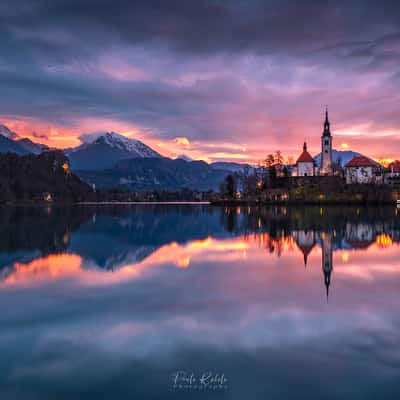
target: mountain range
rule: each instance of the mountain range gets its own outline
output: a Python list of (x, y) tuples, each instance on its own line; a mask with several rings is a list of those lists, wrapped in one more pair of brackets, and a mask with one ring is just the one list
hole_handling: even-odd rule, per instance
[[(250, 165), (231, 162), (215, 162), (209, 164), (203, 161), (194, 161), (183, 154), (174, 159), (164, 157), (150, 147), (138, 140), (129, 138), (114, 132), (107, 132), (74, 148), (64, 150), (70, 161), (71, 169), (77, 173), (83, 180), (100, 188), (115, 188), (133, 190), (175, 190), (183, 188), (202, 190), (218, 190), (219, 183), (229, 174), (244, 171), (254, 172), (255, 167)], [(26, 138), (21, 138), (19, 134), (0, 124), (0, 153), (14, 153), (18, 155), (37, 154), (49, 149), (46, 145), (36, 143)], [(354, 157), (361, 154), (353, 151), (343, 151), (333, 150), (333, 161), (343, 166)], [(321, 153), (314, 157), (318, 168), (321, 162)]]

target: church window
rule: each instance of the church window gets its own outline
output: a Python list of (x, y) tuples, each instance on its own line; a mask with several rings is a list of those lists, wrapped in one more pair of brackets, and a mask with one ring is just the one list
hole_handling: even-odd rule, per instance
[(326, 139), (324, 142), (325, 145), (329, 145), (329, 141)]
[(328, 153), (328, 150), (325, 150), (325, 153)]

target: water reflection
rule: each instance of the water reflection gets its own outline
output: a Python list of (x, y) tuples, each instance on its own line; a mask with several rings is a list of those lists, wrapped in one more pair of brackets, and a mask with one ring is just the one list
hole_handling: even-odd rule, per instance
[(370, 247), (374, 253), (379, 249), (397, 245), (400, 241), (400, 219), (395, 208), (368, 209), (352, 208), (288, 208), (284, 207), (264, 208), (238, 207), (214, 208), (206, 206), (159, 206), (50, 208), (4, 208), (0, 214), (2, 224), (0, 248), (0, 285), (29, 285), (42, 281), (73, 277), (89, 284), (105, 284), (118, 282), (138, 276), (155, 267), (171, 265), (182, 269), (190, 267), (193, 262), (246, 260), (250, 252), (257, 252), (257, 248), (279, 257), (286, 252), (302, 254), (302, 261), (297, 263), (307, 268), (309, 257), (316, 253), (320, 254), (320, 263), (323, 283), (328, 297), (334, 269), (333, 253), (340, 253), (342, 263), (348, 262), (352, 251), (367, 251)]
[(171, 390), (170, 374), (181, 369), (198, 372), (209, 370), (225, 373), (229, 380), (229, 391), (215, 394), (215, 398), (396, 398), (400, 393), (400, 354), (398, 349), (400, 322), (398, 317), (400, 276), (399, 259), (400, 221), (395, 208), (329, 208), (216, 208), (204, 206), (118, 206), (114, 207), (50, 208), (4, 208), (0, 213), (0, 369), (0, 398), (26, 399), (113, 398), (209, 398), (213, 393), (175, 392)]

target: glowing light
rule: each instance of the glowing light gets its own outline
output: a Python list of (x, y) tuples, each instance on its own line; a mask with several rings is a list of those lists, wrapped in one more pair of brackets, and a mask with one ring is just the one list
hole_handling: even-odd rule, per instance
[(187, 255), (182, 257), (176, 262), (176, 266), (179, 268), (185, 268), (189, 267), (191, 259), (190, 256)]
[(346, 251), (342, 253), (341, 258), (343, 262), (348, 262), (349, 258), (349, 252)]
[(65, 173), (69, 173), (70, 171), (70, 166), (68, 162), (65, 162), (62, 166), (63, 169)]
[(174, 142), (178, 145), (185, 147), (189, 147), (190, 146), (190, 142), (188, 138), (184, 137), (176, 137), (174, 140)]
[(377, 235), (376, 242), (377, 246), (383, 248), (391, 246), (393, 242), (391, 238), (388, 234), (387, 234), (384, 233), (378, 236)]

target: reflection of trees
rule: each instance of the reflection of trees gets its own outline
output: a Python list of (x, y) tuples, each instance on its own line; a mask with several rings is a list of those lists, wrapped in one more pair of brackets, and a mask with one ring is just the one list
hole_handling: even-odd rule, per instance
[(44, 255), (56, 252), (62, 252), (67, 248), (70, 238), (70, 233), (79, 226), (82, 221), (75, 213), (71, 212), (72, 208), (42, 207), (2, 207), (0, 214), (0, 253), (8, 253), (19, 250), (38, 250)]

